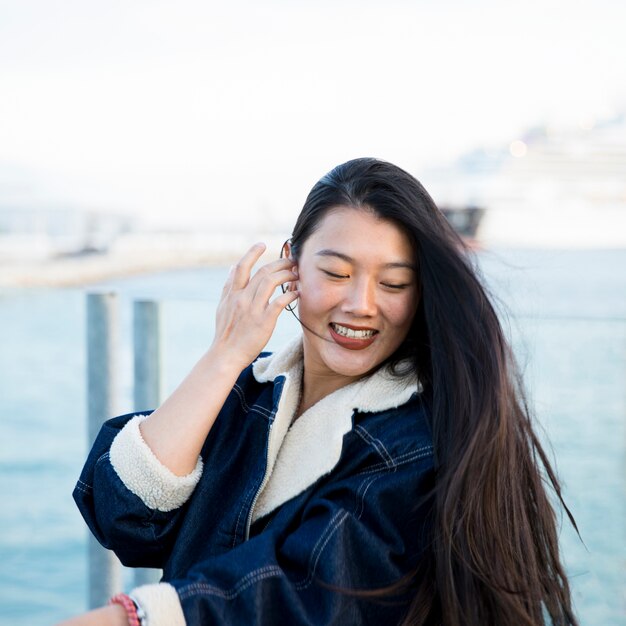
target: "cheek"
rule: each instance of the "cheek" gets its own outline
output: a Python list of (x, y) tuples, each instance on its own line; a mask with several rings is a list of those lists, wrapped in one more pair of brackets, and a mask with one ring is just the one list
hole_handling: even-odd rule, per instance
[(326, 311), (333, 306), (335, 298), (333, 294), (333, 290), (328, 288), (328, 283), (321, 280), (310, 279), (304, 280), (299, 281), (299, 289), (300, 293), (299, 302), (300, 309), (303, 313), (308, 312), (314, 314)]
[(393, 325), (404, 328), (407, 328), (411, 323), (416, 311), (416, 305), (413, 297), (399, 298), (387, 303), (385, 314), (387, 318)]

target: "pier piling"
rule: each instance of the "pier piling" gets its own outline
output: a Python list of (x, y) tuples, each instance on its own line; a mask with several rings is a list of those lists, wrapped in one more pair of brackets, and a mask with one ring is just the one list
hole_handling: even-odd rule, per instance
[[(117, 383), (116, 378), (118, 355), (117, 349), (119, 330), (118, 305), (117, 293), (87, 293), (87, 360), (88, 448), (92, 446), (103, 422), (116, 414)], [(90, 609), (105, 605), (109, 598), (120, 590), (122, 585), (122, 566), (114, 553), (103, 548), (90, 533), (88, 541), (88, 604)]]
[[(161, 303), (153, 301), (136, 300), (133, 307), (134, 381), (134, 410), (139, 411), (157, 408), (161, 402), (162, 385), (161, 322)], [(161, 571), (156, 569), (139, 568), (135, 570), (134, 581), (136, 586), (158, 582), (161, 576)]]

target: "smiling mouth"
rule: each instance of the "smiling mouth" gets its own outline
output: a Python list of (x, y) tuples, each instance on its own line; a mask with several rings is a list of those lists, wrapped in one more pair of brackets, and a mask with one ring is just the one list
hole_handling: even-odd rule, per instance
[(333, 331), (339, 335), (350, 339), (363, 340), (371, 339), (379, 331), (372, 329), (355, 329), (332, 322), (330, 324)]

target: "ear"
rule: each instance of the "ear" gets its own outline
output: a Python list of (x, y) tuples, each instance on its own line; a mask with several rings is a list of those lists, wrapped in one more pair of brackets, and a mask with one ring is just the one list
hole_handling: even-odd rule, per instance
[(281, 251), (281, 255), (280, 253), (281, 258), (287, 258), (292, 259), (292, 255), (291, 240), (287, 239), (283, 244)]
[[(293, 260), (291, 243), (290, 239), (285, 241), (281, 250), (281, 258), (285, 258)], [(297, 281), (291, 281), (286, 284), (285, 291), (293, 291), (297, 289)], [(297, 264), (293, 269), (297, 272)]]
[[(288, 239), (283, 244), (281, 251), (280, 257), (292, 260), (294, 260), (292, 249), (291, 241), (292, 240)], [(296, 264), (296, 268), (297, 270), (297, 266)]]

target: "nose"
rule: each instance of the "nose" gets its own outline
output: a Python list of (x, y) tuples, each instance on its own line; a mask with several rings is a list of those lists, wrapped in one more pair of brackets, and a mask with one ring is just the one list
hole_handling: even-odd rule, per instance
[(364, 277), (360, 280), (356, 281), (352, 281), (345, 296), (342, 308), (343, 312), (350, 314), (355, 317), (374, 317), (377, 311), (376, 291), (374, 282)]

